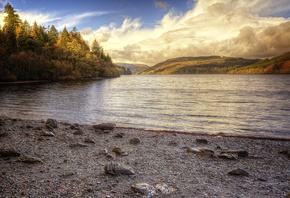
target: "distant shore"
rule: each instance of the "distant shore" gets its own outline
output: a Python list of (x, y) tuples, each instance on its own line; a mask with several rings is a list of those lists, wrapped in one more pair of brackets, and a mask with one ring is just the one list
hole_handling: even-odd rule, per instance
[[(140, 197), (153, 195), (159, 197), (234, 197), (240, 196), (247, 197), (285, 197), (290, 195), (290, 178), (289, 161), (290, 141), (283, 139), (279, 139), (247, 137), (229, 137), (225, 134), (210, 135), (200, 134), (190, 134), (179, 132), (157, 131), (116, 127), (101, 130), (94, 126), (77, 123), (55, 122), (48, 124), (43, 120), (25, 120), (0, 116), (0, 194), (4, 197), (77, 197), (81, 196), (88, 197)], [(140, 183), (152, 186), (145, 191), (138, 191), (135, 185)], [(120, 164), (124, 164), (125, 168), (129, 165), (132, 175), (120, 168), (115, 170)], [(167, 186), (166, 190), (157, 190), (161, 184)], [(57, 123), (57, 128), (53, 128), (51, 125)], [(110, 170), (105, 173), (105, 167)], [(118, 175), (118, 170), (122, 170)]]

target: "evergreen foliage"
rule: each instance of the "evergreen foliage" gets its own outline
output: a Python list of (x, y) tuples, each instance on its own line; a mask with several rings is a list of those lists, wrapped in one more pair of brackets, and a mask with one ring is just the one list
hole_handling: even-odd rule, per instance
[(4, 20), (5, 24), (3, 27), (0, 27), (0, 81), (33, 80), (67, 80), (84, 79), (102, 77), (116, 77), (120, 75), (115, 65), (113, 64), (109, 55), (105, 55), (103, 48), (99, 45), (97, 41), (93, 43), (91, 50), (81, 36), (75, 26), (69, 33), (66, 27), (59, 33), (54, 25), (47, 28), (40, 26), (35, 22), (31, 27), (27, 21), (22, 22), (13, 7), (8, 3), (5, 7), (4, 11), (7, 15)]

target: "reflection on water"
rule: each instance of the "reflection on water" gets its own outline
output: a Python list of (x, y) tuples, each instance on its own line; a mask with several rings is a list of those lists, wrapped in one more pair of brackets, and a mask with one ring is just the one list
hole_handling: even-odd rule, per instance
[(45, 83), (0, 85), (1, 115), (7, 115), (13, 117), (19, 117), (31, 119), (46, 119), (51, 117), (63, 121), (86, 123), (90, 124), (104, 122), (114, 122), (121, 126), (125, 126), (152, 129), (164, 129), (190, 132), (229, 133), (252, 134), (277, 135), (290, 137), (290, 100), (289, 75), (169, 75), (155, 76), (123, 76), (119, 78), (98, 81), (80, 82)]

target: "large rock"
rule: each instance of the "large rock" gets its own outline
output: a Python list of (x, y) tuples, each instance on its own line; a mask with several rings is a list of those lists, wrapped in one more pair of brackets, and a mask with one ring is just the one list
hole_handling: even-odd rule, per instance
[(21, 154), (13, 149), (9, 148), (3, 148), (5, 149), (1, 149), (0, 152), (0, 156), (5, 157), (19, 157), (20, 155)]
[(132, 167), (129, 166), (122, 163), (112, 163), (108, 165), (107, 165), (104, 167), (105, 173), (113, 175), (134, 175), (136, 174)]
[(207, 148), (192, 148), (188, 147), (187, 150), (188, 153), (194, 153), (197, 155), (195, 156), (204, 157), (213, 157), (214, 155), (214, 151)]
[(58, 128), (58, 124), (56, 120), (54, 119), (47, 119), (47, 120), (45, 124), (47, 128)]
[(113, 130), (116, 126), (116, 124), (112, 123), (101, 123), (103, 124), (93, 125), (94, 130), (95, 129), (106, 130)]
[(238, 157), (234, 154), (230, 154), (222, 153), (217, 156), (220, 158), (230, 160), (236, 160), (237, 158)]
[(116, 153), (117, 154), (121, 155), (122, 156), (127, 156), (128, 154), (129, 153), (125, 150), (119, 147), (115, 147), (112, 151)]

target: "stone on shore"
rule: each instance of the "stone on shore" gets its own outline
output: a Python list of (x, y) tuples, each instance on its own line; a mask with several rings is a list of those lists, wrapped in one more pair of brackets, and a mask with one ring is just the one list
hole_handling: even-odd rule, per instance
[(196, 142), (202, 144), (208, 144), (208, 141), (205, 139), (196, 139)]
[(222, 153), (218, 155), (218, 158), (226, 159), (231, 160), (236, 160), (237, 158), (237, 156), (232, 154), (231, 154)]
[(54, 137), (55, 136), (54, 133), (42, 130), (39, 135), (41, 136)]
[(249, 173), (246, 171), (242, 169), (238, 169), (240, 168), (236, 169), (235, 169), (227, 173), (230, 175), (239, 176), (249, 176)]
[(16, 161), (20, 162), (27, 163), (42, 163), (42, 160), (40, 158), (34, 157), (27, 155), (25, 155), (21, 157)]
[(13, 149), (9, 148), (3, 148), (5, 149), (1, 149), (0, 152), (0, 156), (5, 157), (19, 157), (20, 155), (21, 154)]
[(8, 133), (5, 131), (1, 131), (0, 133), (0, 137), (4, 137), (8, 136)]
[(130, 144), (134, 144), (135, 145), (140, 143), (142, 141), (138, 138), (137, 137), (130, 139)]
[(85, 138), (85, 143), (90, 143), (94, 144), (96, 142), (94, 140), (88, 137)]
[(127, 156), (128, 154), (129, 153), (125, 150), (119, 147), (115, 147), (112, 151), (112, 152), (116, 152), (115, 153), (120, 155), (123, 156)]
[(71, 148), (75, 148), (84, 147), (88, 147), (88, 145), (80, 143), (73, 143), (69, 145)]
[(83, 135), (85, 133), (80, 129), (79, 129), (74, 132), (72, 133), (75, 135)]
[(147, 197), (149, 198), (155, 196), (157, 194), (156, 189), (152, 185), (145, 183), (138, 183), (131, 186), (131, 187), (134, 192), (142, 194), (142, 195)]
[(129, 166), (122, 163), (112, 163), (108, 165), (107, 165), (104, 167), (105, 173), (113, 175), (134, 175), (136, 174), (132, 167)]
[(93, 125), (94, 130), (95, 129), (106, 130), (113, 130), (116, 126), (116, 124), (112, 123), (101, 123), (103, 124)]
[(47, 119), (46, 124), (45, 122), (46, 127), (50, 129), (53, 128), (58, 128), (58, 124), (56, 120), (54, 119)]
[(236, 154), (240, 157), (248, 157), (249, 155), (250, 154), (246, 151), (242, 150), (231, 150), (227, 151), (221, 151), (220, 155), (221, 154), (225, 154), (223, 153), (228, 154)]

